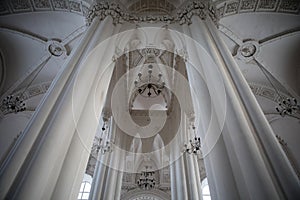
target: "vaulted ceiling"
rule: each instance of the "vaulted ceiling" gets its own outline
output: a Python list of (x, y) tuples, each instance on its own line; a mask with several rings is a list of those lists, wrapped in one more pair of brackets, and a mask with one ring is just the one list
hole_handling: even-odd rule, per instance
[[(85, 16), (93, 0), (80, 1), (76, 0), (6, 0), (0, 2), (0, 56), (0, 94), (2, 98), (11, 93), (24, 93), (25, 98), (31, 101), (28, 101), (29, 111), (33, 111), (39, 103), (41, 97), (45, 92), (63, 64), (76, 46), (86, 29)], [(281, 0), (233, 0), (214, 0), (214, 4), (220, 17), (219, 24), (220, 34), (231, 52), (252, 89), (263, 108), (265, 113), (274, 114), (274, 110), (278, 96), (274, 90), (272, 84), (276, 86), (285, 96), (300, 97), (300, 59), (299, 55), (300, 49), (300, 2), (296, 0), (287, 1)], [(136, 12), (140, 12), (144, 9), (148, 12), (166, 13), (175, 12), (178, 7), (186, 2), (182, 0), (167, 0), (163, 1), (155, 0), (138, 0), (134, 1), (124, 0), (119, 0), (123, 7)], [(275, 118), (279, 115), (270, 115), (270, 119)], [(255, 60), (249, 58), (249, 56), (255, 55)], [(265, 69), (264, 73), (260, 68), (259, 64)]]

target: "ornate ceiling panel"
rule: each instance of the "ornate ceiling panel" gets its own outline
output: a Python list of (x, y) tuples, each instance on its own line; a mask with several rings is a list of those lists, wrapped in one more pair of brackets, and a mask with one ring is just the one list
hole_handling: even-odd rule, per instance
[(241, 13), (250, 12), (277, 12), (282, 13), (299, 14), (300, 8), (300, 1), (296, 0), (243, 0), (237, 0), (233, 1), (220, 1), (216, 2), (216, 6), (220, 17), (224, 17), (230, 15)]
[(85, 16), (87, 12), (90, 5), (89, 3), (85, 1), (67, 0), (2, 0), (4, 1), (0, 1), (0, 15), (4, 15), (21, 13), (30, 12), (51, 11), (61, 11), (70, 12)]
[(138, 13), (143, 13), (148, 12), (155, 13), (155, 12), (163, 14), (169, 14), (177, 8), (170, 2), (166, 0), (155, 0), (151, 1), (143, 0), (139, 0), (129, 6), (129, 10)]

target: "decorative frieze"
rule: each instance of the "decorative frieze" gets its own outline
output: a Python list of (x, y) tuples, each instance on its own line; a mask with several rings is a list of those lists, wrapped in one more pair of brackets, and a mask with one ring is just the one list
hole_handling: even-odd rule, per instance
[(57, 9), (68, 9), (68, 1), (66, 0), (52, 0), (54, 9), (56, 10)]
[(250, 0), (242, 0), (240, 4), (240, 11), (254, 11), (256, 5), (256, 1)]
[(71, 1), (69, 3), (70, 9), (71, 11), (76, 12), (81, 12), (81, 6), (79, 2)]
[(225, 12), (226, 14), (231, 13), (229, 14), (237, 13), (238, 12), (238, 8), (239, 4), (238, 2), (233, 2), (228, 4), (227, 4)]
[(215, 6), (216, 8), (218, 17), (224, 17), (235, 14), (249, 12), (275, 12), (290, 13), (299, 14), (300, 6), (300, 1), (296, 0), (244, 0), (224, 1), (226, 0), (222, 1), (218, 1)]
[(34, 0), (34, 4), (35, 8), (46, 9), (50, 9), (50, 5), (49, 0)]
[(259, 0), (258, 6), (258, 10), (273, 10), (275, 9), (277, 4), (277, 0)]
[(152, 1), (148, 1), (140, 0), (134, 3), (129, 7), (129, 11), (136, 12), (134, 13), (152, 12), (154, 11), (155, 12), (166, 14), (170, 14), (172, 11), (176, 9), (176, 8), (173, 4), (166, 0)]
[(0, 15), (4, 15), (18, 13), (41, 11), (50, 11), (48, 10), (57, 11), (66, 11), (71, 12), (85, 16), (86, 16), (88, 12), (88, 8), (90, 5), (88, 0), (1, 0), (0, 3)]
[(11, 0), (10, 2), (13, 10), (16, 11), (26, 11), (31, 10), (31, 5), (29, 1), (30, 0)]
[(299, 11), (300, 3), (300, 1), (298, 0), (283, 0), (285, 1), (281, 1), (279, 7), (279, 11), (295, 12)]
[(213, 7), (209, 3), (200, 1), (193, 1), (184, 7), (177, 10), (176, 14), (172, 15), (167, 15), (151, 16), (153, 15), (141, 16), (135, 15), (134, 13), (130, 13), (121, 9), (119, 5), (115, 3), (101, 2), (93, 6), (88, 13), (87, 18), (87, 23), (90, 24), (97, 15), (101, 21), (107, 16), (111, 16), (113, 19), (113, 23), (116, 24), (127, 22), (133, 23), (146, 22), (154, 23), (161, 22), (170, 24), (171, 23), (187, 24), (191, 24), (191, 20), (194, 15), (198, 16), (202, 19), (204, 19), (209, 15), (215, 22), (216, 18), (215, 13)]

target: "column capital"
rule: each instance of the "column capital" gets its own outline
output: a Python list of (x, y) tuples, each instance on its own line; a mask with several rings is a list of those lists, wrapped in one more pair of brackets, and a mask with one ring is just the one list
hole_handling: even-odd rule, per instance
[(118, 4), (114, 2), (108, 3), (110, 2), (100, 2), (94, 5), (90, 8), (88, 13), (86, 17), (87, 24), (90, 24), (97, 15), (101, 21), (108, 16), (112, 16), (114, 25), (119, 24), (126, 22), (133, 23), (147, 22), (154, 23), (162, 22), (167, 24), (178, 23), (181, 25), (186, 24), (188, 25), (192, 23), (192, 17), (197, 16), (204, 20), (209, 16), (215, 23), (218, 18), (215, 11), (215, 7), (213, 5), (210, 0), (195, 0), (193, 1), (189, 1), (182, 6), (177, 8), (169, 14), (161, 15), (138, 15), (135, 13), (122, 7)]

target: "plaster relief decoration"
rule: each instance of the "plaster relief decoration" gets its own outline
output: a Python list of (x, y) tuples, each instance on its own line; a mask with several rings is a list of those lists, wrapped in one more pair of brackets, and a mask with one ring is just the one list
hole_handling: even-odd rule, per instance
[(299, 112), (300, 110), (300, 104), (299, 106), (296, 98), (286, 98), (279, 102), (278, 107), (276, 107), (277, 112), (283, 117), (286, 115), (293, 115)]
[(58, 41), (54, 40), (50, 40), (52, 41), (48, 41), (46, 45), (48, 50), (51, 54), (52, 55), (56, 57), (59, 57), (64, 55), (65, 57), (67, 52), (66, 49), (63, 44)]
[(57, 9), (68, 9), (68, 1), (66, 0), (52, 0), (54, 8)]
[[(274, 102), (278, 102), (280, 98), (280, 96), (271, 88), (267, 86), (260, 85), (253, 83), (249, 83), (249, 85), (254, 95), (261, 96), (266, 98)], [(286, 94), (281, 93), (280, 95), (286, 97), (287, 97)]]
[(86, 16), (88, 11), (88, 9), (90, 6), (91, 1), (87, 0), (77, 0), (79, 1), (73, 0), (1, 0), (0, 3), (0, 15), (4, 15), (16, 13), (30, 12), (34, 12), (47, 11), (51, 10), (52, 11), (61, 11), (72, 12), (81, 15)]
[(16, 95), (22, 97), (23, 100), (26, 100), (38, 95), (45, 94), (50, 86), (51, 82), (44, 82), (46, 83), (37, 84), (39, 85), (34, 85), (30, 87), (24, 92), (23, 93), (20, 91), (16, 93)]
[(160, 190), (155, 189), (151, 190), (147, 190), (135, 189), (136, 190), (132, 190), (127, 193), (122, 194), (121, 199), (122, 200), (166, 200), (171, 199), (171, 196), (167, 193), (164, 192)]
[(259, 53), (260, 49), (260, 47), (257, 41), (251, 40), (252, 41), (247, 41), (245, 42), (238, 48), (237, 53), (237, 58), (246, 62), (248, 62), (254, 59), (255, 56)]
[(230, 13), (229, 14), (237, 13), (238, 12), (238, 8), (239, 4), (238, 2), (233, 2), (228, 4), (227, 4), (225, 12), (226, 14)]
[(152, 1), (148, 1), (140, 0), (136, 2), (129, 7), (129, 10), (136, 13), (151, 12), (156, 12), (164, 14), (169, 14), (174, 10), (176, 9), (174, 5), (168, 1), (166, 0)]
[(137, 181), (137, 185), (142, 189), (147, 190), (152, 189), (157, 185), (155, 177), (155, 171), (150, 171), (148, 170), (148, 166), (145, 166), (145, 171), (142, 171)]
[(289, 97), (291, 95), (285, 94), (282, 92), (278, 91), (278, 89), (251, 83), (249, 85), (254, 95), (261, 96), (271, 100), (272, 101), (279, 104), (276, 108), (275, 106), (276, 111), (283, 117), (287, 115), (292, 116), (300, 114), (300, 106), (298, 103), (297, 99)]
[(277, 4), (277, 0), (259, 0), (258, 6), (258, 10), (275, 10)]
[(70, 10), (76, 12), (81, 12), (81, 7), (79, 2), (71, 1), (69, 2), (70, 8)]
[(11, 95), (9, 96), (8, 96), (4, 99), (3, 100), (0, 108), (1, 108), (2, 113), (6, 114), (11, 113), (16, 113), (21, 112), (26, 110), (25, 103), (19, 96), (15, 96)]
[(83, 16), (87, 16), (89, 9), (89, 5), (86, 5), (82, 4), (82, 10)]
[(240, 11), (252, 11), (254, 10), (256, 5), (256, 1), (254, 0), (242, 0), (240, 4), (241, 4), (240, 7)]
[(238, 1), (217, 1), (216, 5), (216, 9), (219, 17), (227, 17), (225, 16), (236, 14), (248, 12), (277, 12), (290, 13), (299, 14), (300, 6), (300, 1), (296, 0), (245, 0), (242, 0)]
[(141, 196), (139, 197), (138, 197), (130, 199), (131, 200), (161, 200), (157, 198), (152, 196)]
[(50, 8), (50, 5), (49, 0), (34, 0), (34, 4), (35, 8)]
[(299, 10), (300, 6), (300, 2), (297, 0), (284, 0), (286, 1), (281, 1), (280, 3), (279, 10), (281, 11), (296, 12)]
[(13, 10), (17, 11), (21, 10), (19, 11), (27, 10), (31, 10), (31, 6), (29, 2), (29, 0), (11, 0), (10, 2), (12, 6)]
[(154, 16), (150, 15), (144, 16), (138, 16), (132, 13), (122, 10), (119, 5), (115, 3), (101, 2), (93, 6), (90, 10), (87, 16), (87, 23), (90, 24), (97, 15), (99, 20), (103, 20), (107, 16), (111, 16), (113, 19), (113, 23), (116, 24), (127, 22), (133, 23), (146, 22), (154, 23), (161, 22), (170, 24), (171, 23), (179, 23), (180, 25), (185, 24), (191, 24), (191, 19), (194, 15), (198, 16), (202, 19), (205, 19), (209, 15), (216, 22), (216, 18), (215, 13), (213, 7), (206, 1), (193, 1), (184, 7), (177, 10), (176, 14), (172, 15), (162, 15)]

